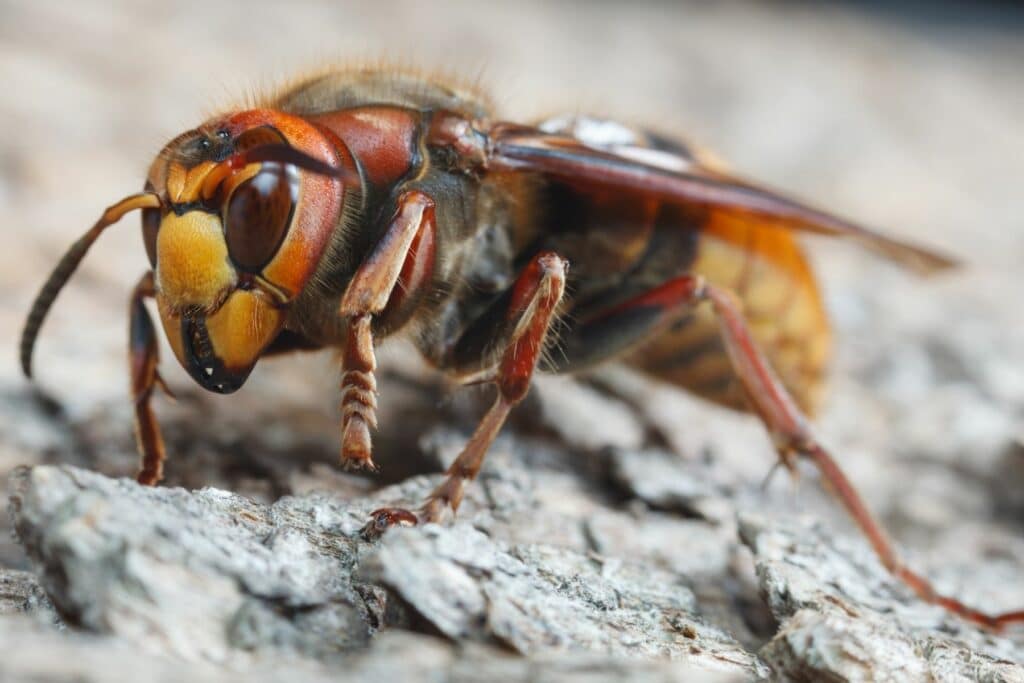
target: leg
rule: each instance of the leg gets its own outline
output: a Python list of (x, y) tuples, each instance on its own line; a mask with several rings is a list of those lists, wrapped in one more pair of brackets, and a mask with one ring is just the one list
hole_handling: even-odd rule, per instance
[[(817, 441), (806, 418), (779, 380), (756, 344), (740, 312), (738, 303), (733, 293), (708, 284), (700, 276), (686, 275), (671, 281), (584, 325), (582, 329), (595, 333), (624, 326), (615, 322), (616, 313), (634, 314), (638, 311), (647, 311), (651, 317), (651, 330), (677, 319), (702, 301), (710, 303), (718, 319), (721, 333), (728, 355), (751, 406), (765, 425), (784, 465), (793, 470), (796, 455), (805, 456), (816, 465), (830, 488), (868, 539), (883, 565), (912, 589), (922, 599), (942, 606), (976, 623), (993, 628), (999, 628), (1011, 622), (1024, 621), (1024, 611), (989, 616), (954, 599), (938, 594), (926, 579), (902, 564), (890, 540), (868, 509), (852, 484), (826, 449)], [(591, 344), (602, 344), (601, 334), (594, 334), (588, 338)], [(606, 343), (603, 351), (608, 352), (616, 346)]]
[(138, 449), (142, 457), (141, 466), (137, 479), (140, 484), (152, 486), (162, 480), (165, 455), (164, 444), (157, 421), (151, 407), (150, 402), (154, 388), (158, 386), (170, 394), (158, 372), (158, 347), (153, 323), (144, 305), (144, 300), (154, 295), (153, 272), (149, 272), (140, 279), (133, 292), (130, 303), (130, 334), (129, 353), (132, 397), (135, 408), (135, 431)]
[(831, 490), (866, 536), (884, 566), (909, 586), (921, 599), (941, 606), (971, 621), (990, 628), (1001, 628), (1009, 623), (1024, 621), (1024, 611), (991, 615), (972, 608), (955, 599), (937, 593), (928, 580), (903, 564), (887, 535), (872, 515), (852, 484), (829, 453), (815, 438), (806, 419), (778, 380), (754, 342), (740, 313), (734, 295), (704, 283), (695, 293), (696, 300), (709, 301), (717, 314), (728, 352), (750, 402), (765, 424), (783, 461), (788, 462), (796, 455), (806, 456), (816, 465)]
[(460, 454), (448, 469), (445, 480), (430, 494), (420, 516), (423, 521), (439, 521), (445, 507), (450, 507), (453, 513), (458, 509), (466, 483), (478, 474), (488, 449), (500, 430), (513, 406), (520, 402), (527, 394), (533, 373), (544, 348), (544, 342), (558, 306), (564, 294), (566, 261), (552, 253), (545, 253), (536, 258), (519, 277), (513, 289), (512, 301), (507, 313), (507, 320), (514, 325), (512, 335), (498, 365), (495, 381), (499, 392), (496, 400)]
[(373, 519), (364, 531), (372, 536), (396, 523), (435, 522), (440, 520), (446, 508), (457, 511), (467, 482), (475, 478), (481, 467), (487, 451), (513, 407), (526, 396), (533, 373), (544, 348), (544, 343), (564, 291), (567, 263), (554, 253), (544, 253), (537, 257), (516, 280), (505, 318), (512, 332), (492, 378), (499, 390), (496, 400), (460, 454), (448, 469), (444, 481), (429, 495), (418, 516), (399, 509), (382, 509), (372, 513)]
[(386, 233), (370, 255), (357, 271), (342, 299), (339, 313), (348, 320), (348, 337), (343, 358), (343, 372), (341, 386), (342, 450), (341, 455), (343, 463), (374, 469), (370, 430), (376, 428), (376, 383), (374, 374), (376, 368), (372, 324), (375, 317), (399, 313), (410, 294), (430, 278), (434, 255), (434, 202), (419, 190), (404, 193), (399, 199), (397, 211)]

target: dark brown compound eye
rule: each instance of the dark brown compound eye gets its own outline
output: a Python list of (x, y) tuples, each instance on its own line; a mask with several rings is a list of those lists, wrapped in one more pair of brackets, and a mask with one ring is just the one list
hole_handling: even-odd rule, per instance
[(239, 268), (256, 274), (272, 259), (286, 236), (298, 194), (299, 180), (298, 173), (292, 166), (273, 163), (263, 163), (258, 173), (234, 188), (227, 200), (224, 216), (226, 240), (230, 257)]

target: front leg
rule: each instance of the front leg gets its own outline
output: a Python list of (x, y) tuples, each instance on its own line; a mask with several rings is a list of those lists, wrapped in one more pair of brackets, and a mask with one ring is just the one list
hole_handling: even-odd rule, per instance
[(170, 394), (157, 369), (159, 357), (154, 325), (144, 305), (145, 299), (153, 297), (155, 293), (153, 273), (149, 271), (141, 278), (134, 290), (130, 300), (129, 355), (132, 399), (134, 404), (134, 424), (138, 450), (141, 455), (141, 466), (136, 480), (142, 485), (154, 486), (162, 479), (165, 448), (161, 433), (150, 403), (153, 391), (158, 386)]
[(543, 352), (545, 341), (564, 293), (567, 261), (551, 252), (539, 255), (520, 275), (511, 291), (511, 300), (505, 313), (505, 322), (510, 333), (492, 378), (498, 389), (497, 398), (460, 454), (450, 466), (442, 483), (431, 492), (418, 515), (396, 508), (381, 509), (373, 512), (371, 521), (364, 530), (364, 535), (373, 536), (396, 524), (436, 522), (442, 518), (446, 509), (456, 512), (462, 499), (466, 483), (476, 477), (482, 465), (488, 449), (500, 430), (512, 408), (526, 396), (537, 363)]
[(375, 317), (400, 310), (411, 293), (425, 284), (431, 276), (434, 256), (435, 220), (433, 200), (423, 192), (413, 190), (403, 193), (399, 198), (396, 212), (387, 230), (364, 263), (358, 269), (341, 300), (339, 313), (348, 320), (348, 335), (344, 354), (341, 387), (342, 442), (340, 459), (347, 465), (373, 470), (371, 430), (376, 428), (376, 365), (372, 324)]

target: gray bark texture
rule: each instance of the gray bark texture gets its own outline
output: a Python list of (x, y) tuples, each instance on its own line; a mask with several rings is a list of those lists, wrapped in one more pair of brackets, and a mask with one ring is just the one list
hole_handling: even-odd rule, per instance
[(1009, 4), (966, 4), (918, 14), (882, 3), (700, 3), (248, 2), (244, 13), (226, 3), (86, 0), (66, 6), (0, 0), (0, 198), (8, 239), (0, 253), (0, 327), (0, 453), (0, 490), (7, 490), (9, 515), (0, 517), (0, 682), (235, 681), (1024, 681), (1024, 627), (990, 633), (919, 599), (886, 572), (809, 465), (768, 477), (776, 457), (759, 423), (617, 366), (580, 378), (540, 377), (495, 443), (455, 520), (365, 540), (359, 532), (377, 506), (415, 506), (439, 480), (493, 397), (487, 388), (449, 387), (397, 340), (380, 347), (380, 429), (374, 436), (379, 475), (346, 473), (338, 465), (338, 358), (327, 352), (262, 361), (244, 389), (226, 398), (201, 392), (180, 370), (164, 344), (161, 369), (178, 400), (156, 399), (169, 454), (163, 486), (138, 487), (125, 362), (125, 300), (146, 262), (134, 218), (103, 236), (53, 309), (36, 351), (36, 386), (27, 385), (15, 365), (17, 330), (44, 275), (106, 204), (139, 187), (148, 161), (164, 141), (238, 98), (223, 97), (332, 56), (416, 46), (395, 56), (482, 76), (507, 119), (525, 121), (567, 110), (606, 115), (693, 137), (749, 176), (894, 234), (945, 249), (966, 263), (953, 275), (919, 280), (847, 244), (807, 240), (836, 330), (831, 397), (816, 422), (817, 431), (894, 539), (904, 559), (945, 593), (992, 612), (1024, 608), (1024, 307), (1020, 307), (1024, 155), (1019, 113), (1024, 110), (1024, 11)]

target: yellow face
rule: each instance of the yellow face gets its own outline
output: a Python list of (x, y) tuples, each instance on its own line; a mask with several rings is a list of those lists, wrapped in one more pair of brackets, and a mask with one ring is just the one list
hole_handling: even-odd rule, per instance
[(289, 306), (312, 276), (343, 211), (345, 186), (340, 179), (355, 166), (350, 156), (303, 119), (272, 110), (248, 110), (213, 121), (172, 141), (152, 164), (146, 187), (160, 197), (160, 207), (143, 210), (143, 236), (155, 277), (156, 300), (164, 330), (179, 362), (201, 386), (220, 393), (231, 393), (243, 384), (257, 361), (283, 329)]
[(172, 163), (166, 189), (173, 208), (160, 216), (153, 249), (157, 305), (165, 332), (179, 363), (205, 388), (227, 394), (241, 387), (257, 360), (283, 327), (288, 296), (262, 275), (262, 268), (272, 259), (287, 232), (297, 194), (297, 173), (277, 164), (249, 164), (226, 178), (206, 198), (202, 186), (210, 180), (214, 164), (201, 164), (187, 172)]

